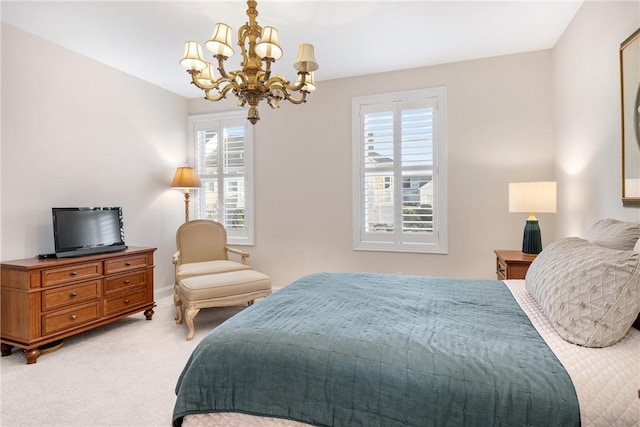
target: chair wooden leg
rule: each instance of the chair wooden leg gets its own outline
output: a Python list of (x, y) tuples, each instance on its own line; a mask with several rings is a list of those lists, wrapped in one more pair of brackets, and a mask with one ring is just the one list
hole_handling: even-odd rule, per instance
[(183, 319), (182, 304), (182, 302), (177, 291), (175, 292), (174, 293), (174, 303), (176, 310), (176, 314), (175, 318), (176, 324), (181, 324)]
[(194, 324), (193, 320), (200, 310), (201, 309), (195, 309), (188, 307), (187, 306), (185, 313), (185, 317), (188, 328), (189, 332), (188, 330), (187, 341), (193, 340), (192, 339), (194, 335)]

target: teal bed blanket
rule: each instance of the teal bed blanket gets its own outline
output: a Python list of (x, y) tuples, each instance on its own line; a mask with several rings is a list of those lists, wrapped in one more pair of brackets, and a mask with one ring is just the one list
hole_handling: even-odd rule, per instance
[(233, 412), (288, 419), (320, 426), (580, 426), (580, 416), (576, 394), (567, 372), (534, 328), (505, 285), (498, 281), (355, 273), (319, 273), (304, 277), (234, 316), (208, 334), (194, 350), (177, 383), (173, 425), (180, 426), (185, 415), (215, 412)]

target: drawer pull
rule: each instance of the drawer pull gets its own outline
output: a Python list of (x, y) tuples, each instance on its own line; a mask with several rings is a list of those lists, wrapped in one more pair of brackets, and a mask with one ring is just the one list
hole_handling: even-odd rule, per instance
[(129, 304), (130, 302), (130, 300), (129, 299), (125, 299), (124, 302), (125, 304)]
[(71, 320), (75, 320), (77, 319), (77, 315), (75, 314), (71, 314), (70, 317)]
[(130, 280), (129, 279), (125, 279), (124, 282), (125, 285), (130, 283)]
[(72, 276), (77, 276), (77, 272), (75, 271), (73, 271), (69, 274)]
[(76, 293), (78, 292), (73, 291), (75, 292), (71, 292), (70, 295), (70, 297), (75, 298), (73, 297), (77, 297), (78, 294)]
[(128, 266), (126, 267), (131, 266), (131, 262), (127, 262), (129, 261), (125, 262), (125, 266)]

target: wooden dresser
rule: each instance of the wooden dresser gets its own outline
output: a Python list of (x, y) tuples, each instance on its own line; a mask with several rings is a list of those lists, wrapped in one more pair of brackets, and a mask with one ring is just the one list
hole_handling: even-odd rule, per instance
[(1, 313), (0, 338), (2, 356), (9, 355), (13, 347), (22, 347), (28, 364), (35, 363), (44, 346), (74, 335), (143, 311), (147, 321), (154, 315), (153, 258), (156, 248), (131, 247), (124, 251), (71, 258), (51, 259), (26, 259), (2, 262), (0, 268)]

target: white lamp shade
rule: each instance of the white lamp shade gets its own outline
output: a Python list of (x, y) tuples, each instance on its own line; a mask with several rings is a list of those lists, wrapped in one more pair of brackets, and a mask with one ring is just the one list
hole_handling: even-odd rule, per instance
[(299, 48), (298, 55), (294, 64), (294, 68), (299, 71), (306, 72), (311, 72), (317, 70), (319, 67), (316, 61), (314, 53), (314, 49), (313, 45), (309, 44), (301, 44)]
[(185, 44), (185, 48), (183, 57), (180, 61), (180, 64), (188, 70), (201, 70), (206, 68), (206, 64), (204, 60), (202, 55), (202, 51), (201, 47), (199, 43), (195, 41), (187, 41)]
[(228, 58), (232, 56), (234, 52), (231, 46), (232, 44), (232, 32), (231, 27), (223, 23), (217, 23), (209, 40), (204, 45), (215, 55), (221, 55)]
[(509, 183), (509, 212), (516, 213), (555, 213), (557, 206), (557, 187), (556, 182), (531, 182)]
[(206, 62), (206, 66), (197, 77), (198, 83), (205, 87), (210, 86), (215, 79), (214, 68), (213, 64)]
[(267, 26), (262, 29), (262, 35), (259, 42), (255, 47), (256, 54), (261, 58), (269, 58), (275, 60), (282, 58), (283, 52), (278, 41), (278, 32), (276, 28), (269, 26)]

